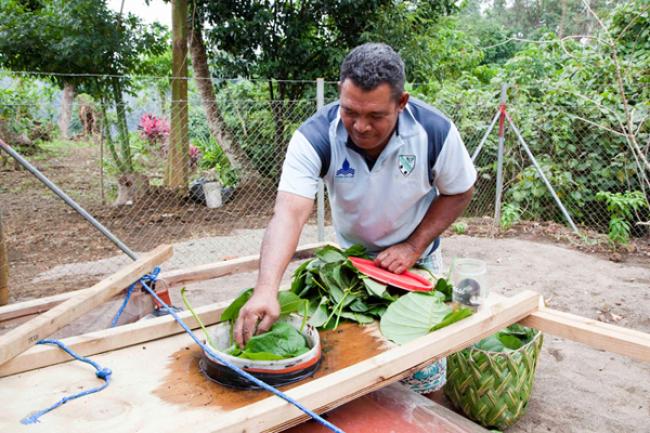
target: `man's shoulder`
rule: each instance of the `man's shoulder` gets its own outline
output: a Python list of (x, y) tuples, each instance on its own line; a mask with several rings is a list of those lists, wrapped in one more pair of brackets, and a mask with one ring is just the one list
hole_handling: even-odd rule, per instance
[(429, 134), (439, 134), (446, 135), (453, 124), (451, 120), (439, 110), (433, 106), (423, 101), (413, 97), (409, 97), (408, 107), (415, 121), (424, 127), (425, 131)]
[(321, 140), (329, 137), (329, 130), (331, 123), (335, 121), (338, 115), (339, 105), (339, 101), (335, 101), (318, 110), (318, 111), (305, 121), (301, 125), (298, 129), (312, 144)]

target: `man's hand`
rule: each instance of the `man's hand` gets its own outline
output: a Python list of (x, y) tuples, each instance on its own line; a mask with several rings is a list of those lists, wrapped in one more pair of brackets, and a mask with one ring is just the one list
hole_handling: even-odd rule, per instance
[(377, 256), (375, 260), (375, 264), (394, 273), (399, 274), (403, 273), (414, 265), (420, 257), (421, 253), (414, 248), (409, 242), (402, 242), (386, 249)]
[(241, 309), (239, 316), (235, 324), (234, 333), (236, 343), (243, 348), (248, 340), (254, 335), (268, 331), (275, 322), (280, 317), (280, 306), (277, 297), (277, 291), (268, 291), (260, 293), (255, 293)]

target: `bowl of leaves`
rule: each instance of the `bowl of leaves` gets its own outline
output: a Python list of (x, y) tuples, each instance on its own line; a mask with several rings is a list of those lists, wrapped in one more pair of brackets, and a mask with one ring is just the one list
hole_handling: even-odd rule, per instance
[[(233, 327), (241, 308), (251, 296), (253, 289), (247, 289), (222, 312), (220, 323), (207, 330), (202, 326), (206, 339), (206, 343), (221, 359), (242, 369), (272, 386), (281, 386), (298, 381), (313, 375), (321, 364), (321, 346), (319, 334), (315, 327), (307, 323), (306, 316), (295, 313), (306, 311), (306, 302), (291, 292), (280, 292), (278, 296), (281, 308), (281, 317), (268, 331), (254, 336), (248, 340), (244, 347), (240, 347), (234, 342)], [(198, 366), (209, 379), (226, 386), (242, 389), (259, 389), (256, 385), (227, 367), (222, 361), (205, 350)], [(191, 308), (184, 297), (185, 307)]]

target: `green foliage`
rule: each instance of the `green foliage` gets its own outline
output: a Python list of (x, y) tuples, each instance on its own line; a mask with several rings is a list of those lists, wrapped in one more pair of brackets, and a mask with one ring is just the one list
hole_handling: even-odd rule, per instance
[[(108, 9), (105, 1), (87, 0), (53, 0), (34, 2), (8, 0), (0, 4), (0, 65), (10, 69), (47, 77), (61, 87), (68, 83), (74, 85), (77, 92), (84, 92), (103, 102), (112, 101), (116, 109), (120, 149), (111, 153), (120, 172), (132, 172), (133, 167), (122, 92), (130, 90), (131, 81), (126, 75), (140, 67), (143, 56), (163, 54), (166, 34), (160, 25), (145, 26), (133, 15), (122, 16)], [(108, 136), (107, 143), (112, 150), (112, 139)], [(111, 129), (108, 124), (105, 129), (108, 135)]]
[(503, 230), (508, 230), (510, 227), (521, 219), (521, 209), (516, 205), (512, 203), (507, 203), (503, 205), (501, 210), (500, 225)]
[(351, 256), (362, 257), (366, 256), (366, 251), (358, 244), (344, 251), (332, 246), (323, 247), (315, 253), (316, 257), (301, 264), (294, 273), (291, 287), (291, 291), (302, 298), (308, 299), (310, 303), (310, 323), (317, 327), (325, 329), (335, 329), (342, 318), (362, 323), (370, 323), (381, 316), (390, 302), (397, 298), (388, 292), (386, 285), (382, 284), (370, 279), (358, 271), (347, 258)]
[(507, 328), (480, 341), (473, 346), (479, 349), (491, 352), (503, 352), (515, 350), (532, 341), (536, 333), (534, 329), (517, 324), (513, 324)]
[(11, 135), (26, 135), (30, 140), (46, 139), (51, 138), (51, 132), (54, 128), (55, 113), (53, 109), (53, 102), (56, 89), (47, 83), (28, 76), (13, 76), (7, 73), (4, 77), (0, 75), (0, 125), (0, 131), (3, 127)]
[(463, 222), (455, 222), (452, 226), (452, 230), (455, 234), (460, 235), (464, 235), (467, 231), (468, 227), (467, 223)]
[(631, 227), (630, 221), (634, 221), (634, 213), (639, 211), (644, 208), (648, 208), (648, 201), (641, 191), (636, 191), (621, 193), (614, 193), (601, 191), (596, 194), (596, 200), (604, 201), (607, 205), (607, 210), (610, 214), (609, 231), (608, 235), (611, 241), (618, 244), (625, 244), (629, 243)]
[(199, 149), (201, 154), (199, 164), (200, 168), (207, 170), (214, 170), (219, 182), (224, 186), (236, 186), (238, 182), (239, 178), (237, 171), (231, 164), (228, 158), (216, 141), (211, 136), (206, 140), (191, 140), (191, 143)]

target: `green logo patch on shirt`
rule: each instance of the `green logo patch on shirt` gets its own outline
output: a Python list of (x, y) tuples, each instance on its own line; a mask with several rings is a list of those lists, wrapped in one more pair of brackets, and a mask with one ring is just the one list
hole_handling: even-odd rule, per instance
[(399, 155), (399, 167), (400, 171), (404, 176), (408, 176), (412, 172), (415, 167), (416, 155)]

